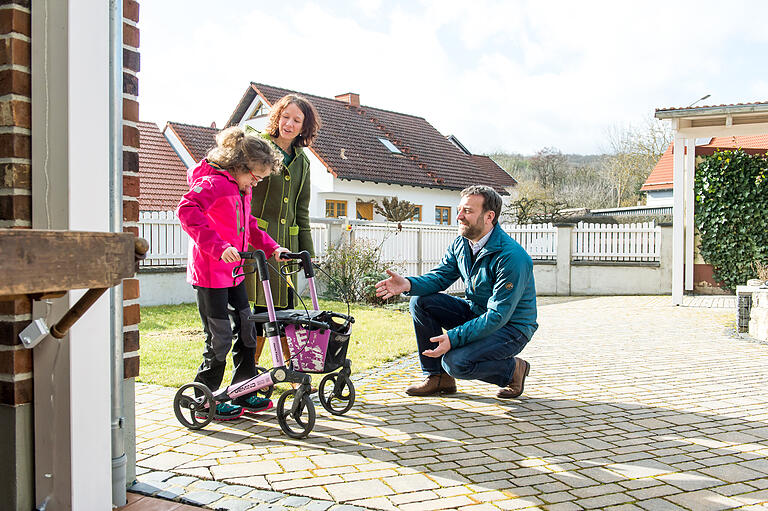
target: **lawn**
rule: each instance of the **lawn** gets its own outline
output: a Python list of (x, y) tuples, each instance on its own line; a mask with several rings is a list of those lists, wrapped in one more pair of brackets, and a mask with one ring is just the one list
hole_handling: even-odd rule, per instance
[[(203, 335), (199, 315), (195, 304), (145, 307), (141, 308), (140, 345), (141, 366), (138, 381), (176, 387), (193, 380), (197, 368), (202, 361)], [(356, 319), (351, 331), (350, 345), (347, 356), (352, 362), (353, 374), (380, 365), (416, 350), (415, 340), (410, 314), (400, 310), (359, 305), (352, 305), (351, 315)], [(346, 303), (320, 300), (320, 309), (347, 313)], [(264, 367), (271, 367), (270, 350), (266, 347), (258, 364)], [(231, 382), (232, 361), (229, 356), (223, 384)], [(317, 385), (322, 375), (313, 375), (313, 384)]]

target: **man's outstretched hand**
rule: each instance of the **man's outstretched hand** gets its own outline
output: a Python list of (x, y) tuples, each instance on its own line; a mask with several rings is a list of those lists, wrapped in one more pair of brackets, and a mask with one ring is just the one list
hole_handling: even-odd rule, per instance
[(437, 358), (443, 355), (448, 352), (451, 348), (450, 340), (447, 334), (443, 334), (432, 338), (429, 340), (434, 343), (438, 343), (437, 347), (431, 350), (426, 350), (421, 353), (424, 355), (433, 358)]
[(385, 300), (392, 297), (408, 291), (411, 289), (411, 284), (409, 280), (390, 270), (386, 270), (386, 273), (390, 276), (387, 279), (380, 281), (375, 284), (377, 298), (378, 297)]

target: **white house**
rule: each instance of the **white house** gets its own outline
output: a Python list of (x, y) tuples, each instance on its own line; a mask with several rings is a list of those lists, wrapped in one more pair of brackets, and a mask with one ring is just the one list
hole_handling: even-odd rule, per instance
[[(472, 184), (485, 184), (493, 187), (505, 198), (517, 183), (511, 176), (488, 157), (471, 154), (455, 137), (444, 137), (423, 118), (361, 105), (359, 94), (347, 93), (332, 99), (298, 92), (314, 104), (322, 120), (322, 127), (313, 145), (309, 150), (312, 192), (310, 217), (343, 217), (379, 221), (385, 220), (373, 210), (373, 201), (394, 196), (419, 206), (419, 216), (414, 220), (428, 223), (453, 224), (460, 190)], [(281, 97), (294, 91), (251, 82), (226, 125), (250, 125), (260, 131), (264, 129), (270, 109)], [(166, 138), (187, 167), (199, 160), (214, 143), (216, 129), (169, 122), (164, 130)]]

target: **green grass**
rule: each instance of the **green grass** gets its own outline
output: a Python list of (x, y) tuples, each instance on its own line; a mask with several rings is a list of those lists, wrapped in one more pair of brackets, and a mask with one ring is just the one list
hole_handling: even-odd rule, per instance
[[(140, 326), (140, 374), (137, 381), (177, 387), (193, 380), (197, 369), (201, 362), (204, 342), (200, 318), (195, 304), (142, 307)], [(376, 366), (415, 351), (416, 346), (410, 314), (401, 310), (360, 305), (352, 305), (351, 315), (356, 319), (351, 331), (350, 345), (347, 356), (352, 362), (353, 374)], [(346, 303), (320, 300), (320, 309), (347, 313)], [(259, 362), (260, 366), (271, 367), (269, 349), (265, 347)], [(229, 356), (224, 380), (225, 385), (231, 381), (232, 362)], [(313, 375), (313, 382), (316, 386), (323, 375)]]

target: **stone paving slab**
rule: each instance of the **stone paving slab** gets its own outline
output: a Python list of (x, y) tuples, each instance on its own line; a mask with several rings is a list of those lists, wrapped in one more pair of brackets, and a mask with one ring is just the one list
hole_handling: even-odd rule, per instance
[(439, 509), (480, 510), (491, 509), (768, 509), (768, 345), (735, 336), (735, 309), (670, 306), (669, 297), (585, 297), (577, 299), (542, 301), (539, 330), (522, 355), (532, 366), (523, 398), (506, 401), (495, 399), (495, 387), (479, 382), (458, 382), (459, 392), (452, 396), (413, 398), (403, 392), (419, 373), (415, 355), (385, 366), (373, 373), (356, 376), (357, 401), (347, 416), (332, 416), (319, 406), (316, 427), (307, 439), (295, 440), (283, 435), (272, 412), (189, 432), (173, 417), (172, 402), (175, 389), (137, 383), (137, 455), (141, 487), (146, 491), (184, 491), (210, 509), (310, 509), (340, 511), (347, 509), (418, 510)]

